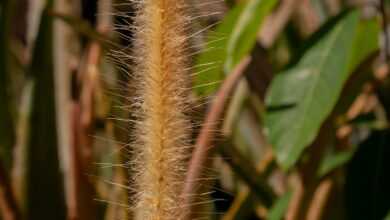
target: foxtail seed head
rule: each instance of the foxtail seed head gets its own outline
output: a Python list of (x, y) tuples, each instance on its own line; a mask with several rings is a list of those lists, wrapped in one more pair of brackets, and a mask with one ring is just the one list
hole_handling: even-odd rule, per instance
[(177, 219), (184, 214), (185, 208), (180, 207), (181, 195), (185, 166), (185, 158), (188, 154), (190, 128), (191, 126), (186, 113), (188, 98), (188, 84), (189, 75), (186, 71), (187, 56), (184, 54), (187, 40), (184, 25), (187, 18), (185, 14), (185, 0), (143, 0), (137, 2), (135, 47), (134, 54), (136, 62), (135, 73), (137, 80), (137, 100), (139, 107), (137, 113), (138, 121), (136, 126), (135, 163), (137, 174), (134, 179), (137, 193), (136, 204), (134, 208), (136, 220), (166, 220)]

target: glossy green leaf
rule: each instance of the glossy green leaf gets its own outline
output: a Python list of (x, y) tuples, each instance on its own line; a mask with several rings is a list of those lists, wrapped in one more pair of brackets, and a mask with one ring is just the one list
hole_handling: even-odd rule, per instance
[(375, 20), (365, 21), (361, 21), (359, 11), (353, 11), (348, 14), (341, 20), (321, 39), (309, 49), (295, 66), (277, 75), (273, 81), (267, 95), (266, 100), (267, 111), (265, 119), (266, 129), (269, 139), (273, 146), (278, 161), (283, 168), (287, 169), (294, 165), (299, 158), (304, 149), (313, 142), (322, 124), (331, 112), (335, 105), (339, 97), (345, 82), (353, 71), (364, 59), (378, 48), (378, 41), (379, 27)]
[(224, 78), (224, 75), (229, 73), (234, 67), (253, 47), (255, 45), (257, 33), (264, 19), (271, 11), (278, 1), (276, 0), (252, 0), (247, 3), (237, 5), (224, 19), (208, 37), (207, 43), (203, 53), (198, 57), (196, 63), (198, 68), (196, 68), (197, 75), (195, 81), (195, 90), (200, 96), (205, 96), (215, 92), (218, 87), (218, 82)]

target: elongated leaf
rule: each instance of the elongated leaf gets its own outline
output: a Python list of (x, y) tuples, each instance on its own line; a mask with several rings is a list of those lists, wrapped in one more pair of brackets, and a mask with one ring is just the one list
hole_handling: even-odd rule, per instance
[(28, 71), (30, 76), (34, 81), (33, 103), (30, 121), (30, 131), (27, 156), (26, 193), (26, 202), (25, 207), (27, 219), (56, 219), (60, 220), (65, 219), (65, 212), (64, 193), (62, 183), (61, 173), (59, 167), (57, 140), (57, 132), (55, 112), (55, 104), (53, 56), (53, 19), (48, 13), (53, 1), (48, 1), (48, 5), (43, 12), (39, 29), (33, 52), (32, 61)]
[(361, 61), (378, 48), (378, 43), (377, 41), (379, 30), (378, 24), (374, 21), (361, 21), (359, 11), (353, 11), (346, 15), (346, 17), (336, 24), (331, 31), (316, 43), (312, 48), (307, 51), (297, 65), (288, 70), (277, 75), (273, 81), (266, 97), (266, 104), (268, 109), (265, 120), (267, 132), (276, 154), (277, 160), (284, 169), (288, 169), (297, 161), (305, 147), (312, 143), (316, 136), (322, 124), (334, 107), (338, 99), (344, 84), (351, 73)]
[(257, 33), (264, 19), (273, 8), (278, 1), (276, 0), (253, 0), (249, 2), (240, 16), (235, 26), (227, 46), (227, 57), (225, 65), (225, 72), (227, 73), (231, 71), (234, 67), (251, 49), (255, 45)]
[(195, 79), (195, 90), (197, 94), (202, 96), (206, 96), (216, 91), (218, 84), (213, 84), (224, 78), (224, 75), (222, 70), (224, 62), (227, 56), (226, 47), (229, 37), (238, 18), (244, 8), (243, 4), (238, 5), (227, 14), (222, 22), (216, 27), (215, 31), (211, 31), (208, 37), (204, 52), (197, 57), (196, 64), (197, 67), (195, 71), (198, 73)]
[(279, 220), (283, 219), (284, 216), (289, 204), (291, 198), (293, 193), (291, 192), (293, 191), (289, 191), (279, 198), (271, 208), (267, 219), (270, 220)]
[(199, 72), (195, 80), (195, 84), (196, 92), (200, 95), (208, 95), (214, 92), (218, 87), (218, 82), (224, 78), (224, 75), (229, 73), (234, 67), (253, 47), (255, 45), (257, 33), (264, 19), (271, 11), (278, 1), (276, 0), (252, 0), (245, 4), (239, 4), (232, 10), (229, 13), (224, 19), (208, 37), (206, 48), (205, 48), (203, 53), (198, 57), (196, 72)]
[(11, 18), (13, 10), (14, 1), (6, 0), (2, 0), (0, 4), (0, 98), (1, 102), (0, 103), (0, 158), (7, 170), (11, 167), (12, 149), (14, 142), (15, 133), (14, 132), (14, 125), (13, 120), (12, 113), (9, 77), (10, 76), (9, 61), (10, 56), (9, 51), (9, 44)]

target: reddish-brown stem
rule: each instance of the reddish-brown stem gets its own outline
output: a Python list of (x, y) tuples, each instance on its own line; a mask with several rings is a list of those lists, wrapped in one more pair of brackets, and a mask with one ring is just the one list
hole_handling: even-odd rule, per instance
[(308, 154), (310, 155), (310, 159), (299, 168), (299, 174), (300, 182), (295, 192), (293, 197), (288, 211), (286, 217), (287, 220), (297, 220), (306, 219), (305, 217), (313, 195), (318, 185), (317, 170), (320, 164), (321, 159), (325, 150), (329, 139), (332, 134), (332, 117), (329, 117), (327, 121), (323, 125), (320, 130), (319, 134), (317, 138), (313, 143), (308, 150)]
[(292, 17), (296, 20), (296, 21), (302, 36), (307, 37), (318, 29), (320, 25), (320, 20), (319, 16), (315, 13), (313, 3), (309, 0), (302, 0), (299, 4), (296, 13), (296, 15)]
[(94, 212), (95, 208), (93, 202), (94, 192), (94, 188), (85, 173), (89, 169), (92, 162), (92, 138), (91, 133), (93, 129), (94, 119), (94, 97), (98, 79), (97, 67), (101, 54), (101, 48), (98, 42), (92, 42), (88, 48), (83, 68), (81, 68), (80, 81), (81, 87), (80, 96), (72, 104), (72, 112), (71, 118), (73, 119), (72, 124), (72, 146), (70, 150), (70, 158), (71, 162), (70, 167), (69, 177), (72, 181), (69, 181), (68, 200), (68, 220), (89, 219), (94, 219)]
[(0, 162), (0, 210), (1, 216), (3, 220), (17, 220), (21, 219), (21, 217), (13, 191), (9, 182), (9, 179), (4, 168)]
[(261, 43), (263, 47), (268, 48), (269, 48), (273, 45), (275, 41), (290, 19), (291, 16), (296, 9), (299, 5), (299, 0), (283, 0), (280, 5), (276, 12), (268, 17), (267, 18), (258, 35), (258, 39)]
[(335, 183), (335, 181), (330, 177), (325, 179), (319, 184), (319, 185), (316, 190), (307, 213), (306, 218), (310, 220), (321, 220), (324, 214), (324, 212), (325, 208), (330, 196)]
[(237, 66), (228, 76), (223, 83), (221, 87), (217, 93), (213, 103), (210, 108), (208, 112), (203, 126), (196, 140), (195, 148), (190, 161), (183, 191), (182, 196), (184, 200), (184, 205), (187, 207), (191, 207), (192, 202), (196, 193), (197, 188), (197, 184), (196, 184), (201, 177), (204, 165), (208, 157), (209, 152), (217, 130), (219, 126), (218, 122), (221, 118), (225, 108), (226, 104), (231, 93), (234, 89), (236, 85), (240, 78), (244, 75), (244, 71), (252, 59), (249, 57), (245, 57)]

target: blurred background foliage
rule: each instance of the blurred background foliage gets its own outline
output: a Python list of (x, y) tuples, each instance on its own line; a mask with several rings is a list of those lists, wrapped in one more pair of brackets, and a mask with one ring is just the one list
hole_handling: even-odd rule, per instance
[[(390, 87), (389, 78), (390, 38), (387, 33), (390, 20), (390, 2), (383, 0), (189, 0), (192, 17), (190, 55), (193, 74), (191, 101), (194, 107), (194, 143), (199, 141), (198, 133), (211, 132), (209, 142), (215, 150), (208, 152), (207, 175), (210, 193), (204, 196), (206, 201), (193, 207), (195, 213), (206, 219), (252, 219), (287, 220), (351, 219), (390, 220), (390, 159), (390, 133), (388, 121), (390, 116)], [(105, 220), (132, 219), (131, 204), (131, 168), (128, 162), (131, 155), (129, 148), (133, 128), (130, 96), (134, 90), (132, 74), (132, 61), (127, 55), (131, 54), (133, 4), (128, 0), (0, 0), (0, 218), (4, 220), (37, 219)], [(225, 109), (218, 117), (217, 133), (200, 130), (215, 106)], [(230, 91), (216, 92), (227, 83), (233, 83)], [(229, 78), (232, 72), (242, 72), (241, 78)], [(229, 98), (227, 102), (216, 103), (224, 94)]]

